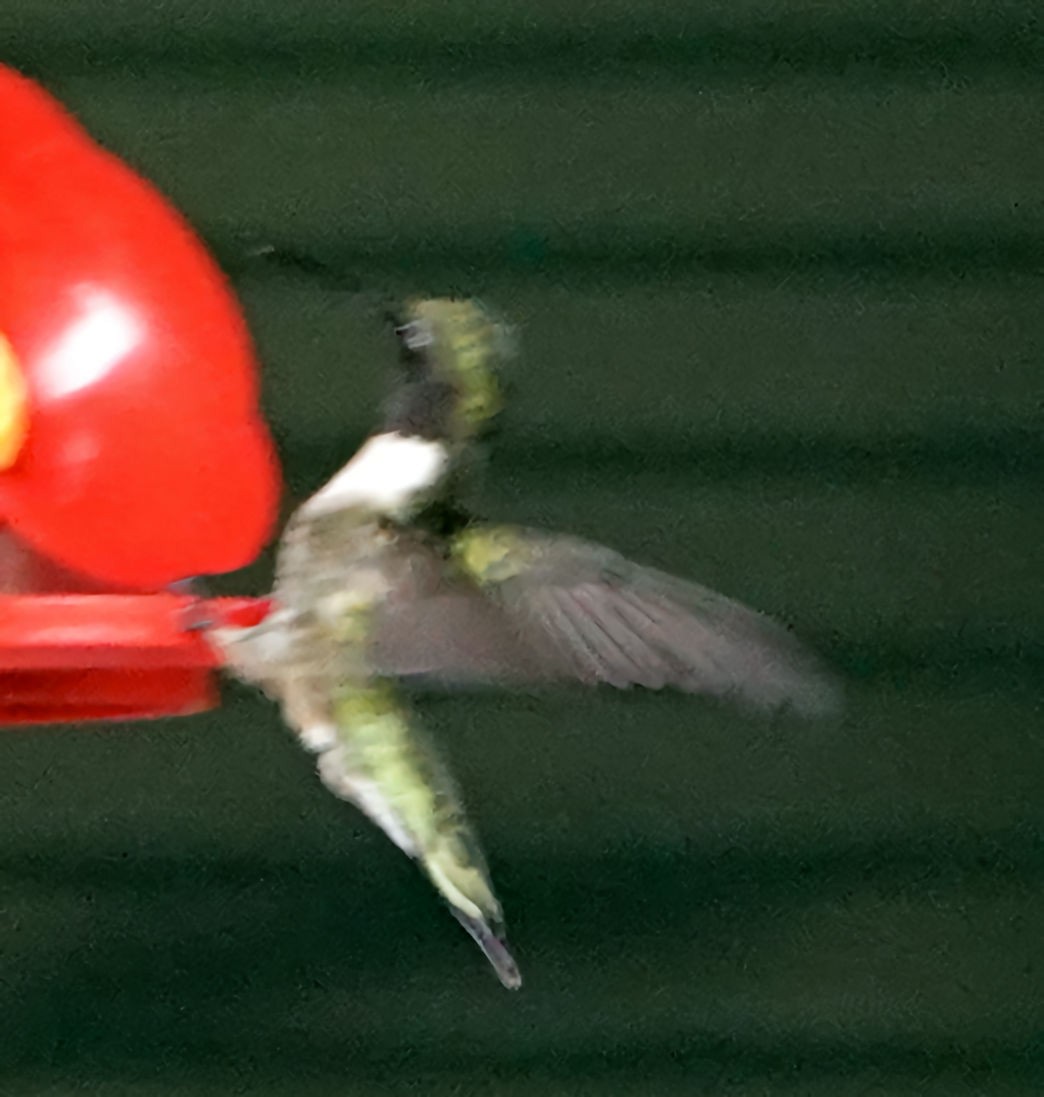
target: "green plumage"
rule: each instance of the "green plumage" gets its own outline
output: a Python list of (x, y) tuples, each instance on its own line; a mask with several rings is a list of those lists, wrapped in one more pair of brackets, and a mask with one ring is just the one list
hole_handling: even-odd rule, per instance
[(832, 679), (785, 628), (715, 591), (627, 560), (611, 549), (567, 535), (474, 522), (457, 499), (461, 469), (502, 402), (497, 370), (510, 344), (504, 326), (475, 301), (409, 301), (398, 321), (402, 371), (382, 429), (368, 440), (348, 465), (294, 514), (281, 539), (271, 615), (250, 630), (217, 629), (213, 635), (231, 669), (275, 697), (305, 746), (319, 755), (318, 772), (327, 787), (365, 812), (419, 865), (487, 956), (505, 986), (518, 987), (521, 977), (504, 941), (503, 918), (478, 841), (448, 769), (393, 685), (400, 677), (436, 682), (569, 682), (618, 687), (673, 688), (741, 702), (763, 711), (789, 707), (812, 716), (832, 711), (841, 697)]
[(503, 918), (479, 844), (447, 766), (413, 714), (371, 660), (371, 643), (384, 605), (419, 591), (419, 584), (437, 579), (439, 529), (423, 519), (437, 509), (453, 507), (447, 488), (467, 447), (501, 406), (495, 363), (506, 347), (504, 327), (475, 302), (420, 299), (406, 304), (398, 331), (413, 344), (404, 350), (414, 368), (400, 387), (393, 414), (413, 422), (426, 413), (443, 417), (431, 430), (450, 457), (437, 479), (406, 496), (391, 513), (354, 495), (349, 505), (317, 506), (318, 494), (292, 516), (281, 539), (273, 594), (274, 612), (253, 630), (213, 629), (210, 634), (234, 673), (257, 684), (281, 704), (286, 718), (307, 748), (317, 753), (320, 778), (333, 793), (357, 805), (418, 863), (459, 920), (485, 952), (504, 986), (519, 987), (522, 978), (504, 942)]

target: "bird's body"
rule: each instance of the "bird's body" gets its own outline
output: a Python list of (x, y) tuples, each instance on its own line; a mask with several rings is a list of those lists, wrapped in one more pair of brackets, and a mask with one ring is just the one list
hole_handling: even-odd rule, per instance
[[(410, 523), (424, 506), (438, 501), (468, 442), (470, 415), (477, 424), (494, 408), (492, 358), (500, 352), (501, 334), (484, 311), (468, 302), (416, 302), (405, 333), (420, 342), (404, 352), (431, 354), (432, 342), (451, 359), (439, 376), (423, 370), (396, 395), (387, 429), (373, 436), (347, 465), (293, 515), (281, 539), (270, 615), (259, 625), (249, 629), (215, 628), (209, 634), (230, 669), (280, 702), (286, 720), (306, 748), (317, 754), (319, 775), (329, 790), (359, 807), (408, 855), (418, 861), (457, 917), (486, 954), (505, 987), (520, 986), (519, 970), (505, 943), (502, 913), (479, 845), (447, 766), (416, 718), (371, 658), (374, 626), (391, 604), (410, 600), (438, 582), (438, 540)], [(459, 383), (462, 379), (471, 395), (468, 406), (462, 406)], [(438, 427), (437, 437), (423, 437), (425, 426)]]
[[(406, 373), (382, 427), (341, 471), (294, 513), (281, 540), (270, 615), (251, 629), (216, 628), (209, 632), (229, 668), (279, 701), (287, 721), (306, 747), (319, 755), (319, 776), (335, 794), (356, 804), (422, 867), (509, 988), (520, 985), (519, 972), (504, 942), (503, 918), (482, 854), (448, 769), (393, 685), (401, 677), (444, 683), (490, 681), (500, 683), (571, 681), (620, 687), (673, 688), (742, 700), (764, 710), (788, 706), (814, 715), (837, 702), (833, 682), (785, 629), (753, 611), (702, 587), (628, 561), (608, 548), (565, 535), (476, 523), (453, 509), (456, 478), (480, 431), (500, 406), (495, 372), (506, 346), (503, 330), (476, 301), (412, 302), (400, 331)], [(447, 505), (457, 519), (440, 525), (429, 520), (434, 508)]]

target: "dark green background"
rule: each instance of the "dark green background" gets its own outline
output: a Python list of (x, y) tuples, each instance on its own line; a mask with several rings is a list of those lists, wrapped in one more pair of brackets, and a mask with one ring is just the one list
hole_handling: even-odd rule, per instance
[[(390, 349), (369, 302), (344, 290), (478, 290), (520, 324), (525, 348), (508, 423), (486, 485), (490, 513), (570, 528), (733, 593), (792, 621), (846, 671), (850, 708), (839, 724), (764, 723), (693, 700), (646, 696), (452, 697), (428, 706), (480, 820), (528, 983), (519, 995), (506, 994), (406, 860), (348, 808), (323, 795), (271, 707), (233, 686), (220, 713), (174, 723), (5, 735), (0, 804), (0, 1093), (61, 1095), (590, 1094), (880, 1095), (1039, 1094), (1044, 1091), (1042, 893), (1043, 445), (1044, 43), (1038, 6), (1023, 2), (565, 3), (561, 0), (257, 3), (7, 0), (0, 8), (0, 56), (46, 79), (105, 143), (163, 186), (202, 231), (236, 280), (264, 358), (266, 400), (296, 492), (315, 486), (359, 442), (381, 393)], [(267, 244), (312, 254), (335, 272), (321, 278), (248, 258)], [(264, 569), (236, 582), (256, 590)]]

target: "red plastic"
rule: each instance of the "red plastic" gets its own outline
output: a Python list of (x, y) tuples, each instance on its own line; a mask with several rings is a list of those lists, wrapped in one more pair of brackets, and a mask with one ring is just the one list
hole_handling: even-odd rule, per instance
[(115, 587), (156, 590), (183, 576), (227, 572), (253, 561), (272, 529), (281, 481), (269, 434), (259, 412), (256, 363), (239, 309), (220, 272), (184, 221), (158, 193), (120, 161), (97, 146), (59, 104), (33, 83), (0, 65), (0, 333), (9, 341), (29, 389), (28, 436), (14, 466), (0, 474), (0, 517), (40, 553)]
[[(8, 530), (0, 530), (0, 725), (148, 718), (187, 715), (214, 707), (218, 702), (213, 672), (219, 661), (200, 633), (187, 628), (192, 599), (168, 594), (116, 594), (95, 580), (70, 571), (38, 554)], [(215, 599), (191, 608), (192, 620), (241, 625), (256, 624), (269, 609), (265, 599)]]
[[(232, 570), (253, 561), (273, 527), (281, 476), (259, 408), (256, 364), (239, 308), (218, 269), (181, 217), (148, 183), (96, 145), (60, 105), (36, 85), (0, 65), (0, 725), (182, 715), (214, 706), (216, 656), (200, 634), (186, 630), (187, 599), (156, 592), (178, 578)], [(263, 617), (267, 602), (219, 599), (197, 608), (200, 616), (248, 624)]]
[(190, 612), (221, 623), (254, 624), (263, 618), (267, 604), (264, 599), (220, 598), (196, 602), (182, 596), (155, 594), (59, 594), (55, 595), (0, 595), (0, 670), (125, 669), (130, 662), (134, 669), (164, 668), (211, 669), (220, 666), (217, 656), (200, 633), (185, 628)]
[(268, 609), (264, 599), (214, 599), (193, 607), (190, 599), (168, 595), (61, 594), (53, 595), (0, 595), (0, 725), (188, 715), (216, 706), (217, 698), (212, 671), (220, 662), (201, 634), (185, 630), (189, 610), (211, 620), (242, 625), (257, 623)]

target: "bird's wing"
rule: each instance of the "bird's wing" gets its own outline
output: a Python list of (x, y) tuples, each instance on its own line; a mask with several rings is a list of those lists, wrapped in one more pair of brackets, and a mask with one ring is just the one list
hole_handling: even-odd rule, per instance
[[(418, 861), (455, 916), (481, 948), (503, 984), (512, 989), (521, 985), (520, 973), (506, 943), (502, 909), (494, 893), (484, 856), (446, 763), (414, 717), (385, 681), (359, 686), (343, 685), (336, 689), (325, 720), (315, 694), (295, 698), (291, 688), (285, 699), (288, 719), (298, 725), (301, 740), (319, 755), (318, 770), (325, 785), (336, 795), (355, 804), (407, 854)], [(311, 722), (306, 728), (301, 722), (302, 716)]]
[(445, 683), (490, 680), (540, 681), (567, 680), (618, 687), (672, 688), (740, 701), (761, 709), (789, 707), (812, 716), (836, 710), (841, 696), (835, 680), (786, 628), (739, 603), (696, 584), (633, 563), (608, 548), (585, 541), (522, 528), (473, 526), (456, 540), (453, 556), (469, 583), (389, 606), (382, 619), (373, 654), (384, 673), (431, 678)]

